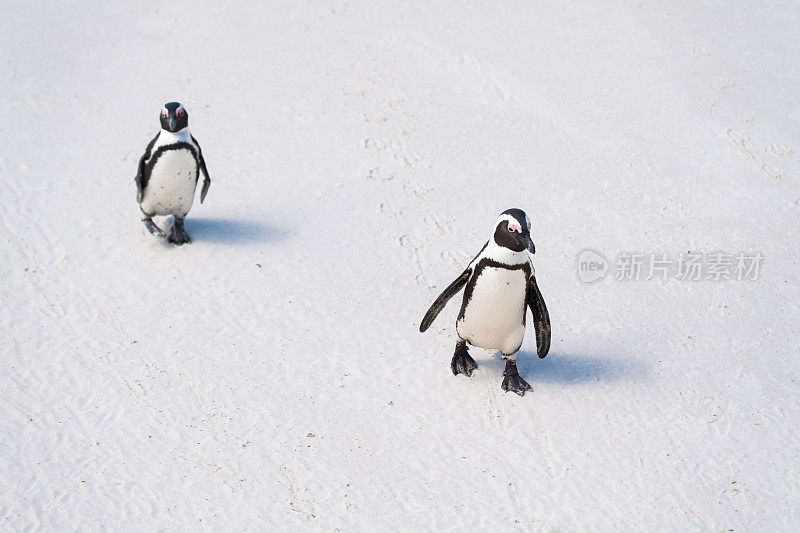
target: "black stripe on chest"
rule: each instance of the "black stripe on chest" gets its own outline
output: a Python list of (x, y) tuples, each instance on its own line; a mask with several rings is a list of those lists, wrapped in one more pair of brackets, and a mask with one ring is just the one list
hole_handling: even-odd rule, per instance
[(144, 175), (142, 177), (142, 188), (146, 187), (154, 167), (159, 158), (165, 153), (169, 151), (187, 150), (192, 154), (195, 164), (195, 183), (198, 179), (199, 175), (198, 150), (191, 144), (186, 142), (178, 142), (158, 147), (155, 151), (145, 165)]
[[(532, 273), (530, 264), (527, 261), (519, 264), (512, 265), (500, 262), (490, 258), (483, 258), (476, 264), (475, 269), (465, 288), (462, 304), (457, 320), (460, 320), (464, 318), (466, 308), (471, 300), (477, 281), (485, 268), (493, 268), (509, 270), (522, 270), (525, 274), (526, 280), (530, 279)], [(523, 326), (525, 323), (525, 313), (523, 313)]]

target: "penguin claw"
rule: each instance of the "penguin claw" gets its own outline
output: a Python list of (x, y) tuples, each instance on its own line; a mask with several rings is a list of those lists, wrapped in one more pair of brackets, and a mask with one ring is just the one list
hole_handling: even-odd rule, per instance
[(477, 364), (471, 356), (467, 353), (456, 353), (451, 360), (451, 369), (454, 375), (463, 374), (469, 377), (471, 377), (473, 370), (477, 369)]
[(530, 385), (518, 376), (509, 376), (504, 378), (502, 385), (502, 389), (507, 392), (511, 391), (523, 397), (526, 391), (531, 391), (532, 389)]
[(147, 218), (143, 220), (143, 221), (148, 231), (153, 235), (161, 238), (165, 238), (167, 237), (166, 233), (162, 230), (155, 224), (151, 218)]
[(167, 239), (169, 242), (179, 246), (185, 244), (191, 243), (189, 236), (185, 232), (185, 231), (181, 233), (177, 233), (173, 231), (170, 234)]
[(191, 242), (190, 238), (186, 232), (183, 227), (183, 220), (176, 218), (173, 225), (172, 229), (167, 239), (171, 243), (175, 244), (179, 246), (183, 244), (187, 244)]
[(532, 387), (524, 380), (519, 376), (515, 363), (511, 361), (507, 361), (506, 368), (504, 372), (504, 378), (501, 387), (506, 392), (513, 392), (523, 397), (526, 391), (531, 391)]

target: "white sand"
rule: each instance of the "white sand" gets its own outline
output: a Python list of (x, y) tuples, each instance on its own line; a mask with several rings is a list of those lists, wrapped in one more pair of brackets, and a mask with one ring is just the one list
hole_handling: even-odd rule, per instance
[[(84, 3), (7, 1), (0, 26), (0, 529), (153, 531), (157, 529), (476, 530), (795, 531), (800, 527), (799, 277), (800, 201), (800, 8), (792, 1), (753, 5), (718, 1), (569, 3), (489, 2), (285, 2), (281, 5), (170, 2)], [(523, 207), (533, 219), (536, 273), (553, 321), (552, 350), (538, 361), (531, 330), (519, 358), (520, 373), (535, 389), (524, 399), (501, 391), (502, 360), (473, 348), (479, 368), (471, 379), (449, 373), (458, 303), (453, 301), (424, 336), (416, 328), (429, 305), (486, 241), (500, 210)], [(177, 249), (153, 239), (140, 224), (133, 180), (138, 159), (155, 132), (164, 101), (183, 101), (214, 180), (204, 205), (197, 200), (185, 227), (195, 242)], [(575, 257), (588, 246), (612, 259), (620, 252), (760, 252), (765, 256), (760, 280), (738, 282), (647, 281), (579, 283)]]

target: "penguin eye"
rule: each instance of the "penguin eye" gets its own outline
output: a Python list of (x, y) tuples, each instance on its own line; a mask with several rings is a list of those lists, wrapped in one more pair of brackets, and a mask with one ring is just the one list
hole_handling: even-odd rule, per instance
[(168, 116), (168, 111), (166, 109), (162, 109), (161, 114), (162, 117), (167, 118)]
[(509, 224), (508, 228), (509, 232), (517, 232), (521, 233), (521, 228), (520, 230), (517, 226)]
[(182, 108), (178, 108), (176, 111), (176, 115), (178, 116), (182, 116), (184, 113), (184, 109)]

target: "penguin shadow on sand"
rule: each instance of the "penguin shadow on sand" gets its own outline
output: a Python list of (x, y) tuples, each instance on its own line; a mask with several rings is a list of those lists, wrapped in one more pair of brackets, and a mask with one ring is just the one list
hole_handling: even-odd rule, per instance
[[(535, 386), (536, 383), (547, 383), (564, 385), (597, 383), (605, 383), (649, 380), (651, 376), (650, 365), (643, 360), (618, 356), (606, 357), (599, 355), (589, 355), (552, 352), (544, 359), (539, 359), (535, 351), (519, 351), (517, 360), (521, 377)], [(497, 356), (482, 361), (484, 367), (495, 373), (503, 371), (504, 362)]]
[[(241, 219), (193, 217), (185, 219), (185, 226), (193, 241), (198, 243), (207, 242), (218, 244), (238, 244), (250, 242), (256, 243), (279, 242), (286, 240), (291, 232), (286, 228), (275, 225), (267, 224), (258, 221)], [(175, 223), (170, 219), (165, 225)]]

